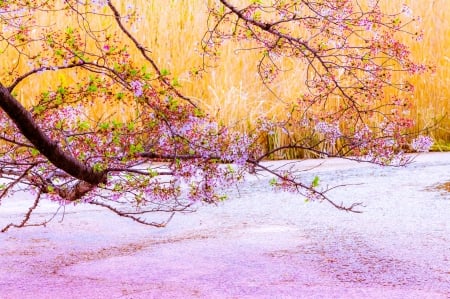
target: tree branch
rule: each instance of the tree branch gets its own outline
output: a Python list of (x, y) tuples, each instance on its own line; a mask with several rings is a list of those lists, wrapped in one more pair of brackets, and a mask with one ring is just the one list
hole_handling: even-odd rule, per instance
[(51, 70), (68, 69), (78, 67), (84, 65), (85, 63), (86, 62), (82, 61), (81, 62), (64, 66), (63, 66), (41, 67), (36, 69), (34, 69), (24, 74), (19, 77), (9, 86), (7, 88), (11, 93), (17, 85), (22, 81), (31, 75), (41, 72), (49, 70)]
[(97, 172), (88, 166), (83, 164), (72, 156), (61, 149), (56, 142), (50, 139), (41, 129), (32, 117), (31, 113), (24, 108), (11, 94), (9, 90), (0, 83), (0, 108), (4, 110), (22, 133), (35, 147), (43, 155), (54, 165), (74, 177), (93, 185), (98, 185), (99, 183), (106, 182), (106, 172)]
[(175, 212), (172, 212), (171, 214), (165, 221), (161, 222), (153, 222), (147, 221), (138, 216), (136, 216), (136, 213), (128, 213), (120, 210), (107, 204), (101, 202), (95, 201), (91, 201), (90, 204), (100, 206), (105, 208), (109, 210), (122, 217), (124, 217), (132, 219), (132, 220), (145, 225), (153, 226), (161, 228), (166, 226), (171, 220), (175, 214)]
[(110, 0), (108, 0), (107, 3), (114, 15), (116, 22), (121, 30), (133, 43), (136, 47), (141, 53), (144, 58), (150, 63), (158, 75), (162, 83), (168, 87), (172, 91), (180, 98), (186, 101), (192, 105), (192, 106), (197, 107), (193, 100), (182, 94), (168, 81), (164, 77), (161, 71), (157, 65), (152, 58), (147, 55), (148, 50), (141, 44), (137, 40), (124, 26), (121, 20), (121, 16), (119, 12), (116, 7), (112, 4)]

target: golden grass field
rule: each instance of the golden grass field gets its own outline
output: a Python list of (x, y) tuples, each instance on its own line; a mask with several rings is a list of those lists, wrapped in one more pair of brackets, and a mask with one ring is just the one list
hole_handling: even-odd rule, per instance
[[(199, 44), (206, 29), (207, 17), (207, 2), (213, 0), (135, 0), (127, 2), (137, 7), (142, 19), (130, 28), (138, 37), (139, 41), (151, 50), (152, 57), (162, 68), (170, 70), (171, 74), (178, 79), (183, 93), (195, 99), (212, 115), (216, 115), (224, 122), (228, 124), (238, 123), (242, 129), (248, 129), (261, 115), (274, 116), (284, 113), (283, 104), (278, 100), (262, 85), (256, 73), (257, 57), (251, 52), (237, 51), (238, 45), (231, 43), (225, 44), (221, 51), (221, 59), (216, 68), (210, 69), (200, 78), (193, 78), (189, 72), (200, 66), (202, 61)], [(450, 111), (450, 11), (450, 0), (381, 0), (383, 10), (396, 12), (401, 11), (401, 3), (406, 3), (412, 10), (414, 15), (421, 17), (420, 27), (424, 30), (424, 41), (415, 43), (406, 35), (405, 42), (411, 47), (414, 60), (436, 66), (436, 72), (414, 77), (411, 81), (415, 86), (414, 100), (415, 107), (410, 114), (416, 122), (416, 130), (420, 130), (441, 120), (434, 128), (427, 132), (443, 145), (450, 143), (450, 121), (448, 115)], [(301, 79), (304, 75), (302, 69), (294, 69), (274, 82), (281, 98), (292, 98), (301, 93), (303, 88)], [(48, 88), (57, 80), (71, 80), (60, 75), (35, 77), (23, 83), (18, 94), (22, 101), (32, 98), (37, 86)], [(101, 114), (112, 108), (102, 103), (94, 105), (95, 113)], [(4, 57), (1, 61), (13, 61), (14, 57)], [(51, 16), (53, 21), (64, 16)]]

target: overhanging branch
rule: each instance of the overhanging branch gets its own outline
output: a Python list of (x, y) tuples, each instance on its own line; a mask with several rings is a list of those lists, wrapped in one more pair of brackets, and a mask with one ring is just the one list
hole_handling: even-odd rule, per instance
[(0, 83), (0, 108), (4, 110), (15, 124), (22, 134), (26, 138), (32, 143), (34, 147), (54, 165), (72, 176), (93, 185), (98, 185), (98, 184), (106, 181), (106, 173), (94, 171), (91, 167), (83, 164), (68, 153), (63, 151), (56, 142), (50, 139), (41, 129), (32, 117), (31, 113), (24, 108), (21, 103), (16, 100), (11, 94), (9, 90)]

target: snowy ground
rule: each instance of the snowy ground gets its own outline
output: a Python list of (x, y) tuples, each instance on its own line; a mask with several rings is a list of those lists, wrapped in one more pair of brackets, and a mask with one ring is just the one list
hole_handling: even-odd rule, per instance
[[(252, 181), (242, 188), (239, 196), (234, 196), (218, 207), (204, 206), (197, 213), (177, 216), (165, 229), (145, 227), (96, 208), (80, 206), (67, 208), (63, 222), (54, 221), (46, 227), (12, 230), (0, 235), (0, 298), (403, 298), (450, 298), (450, 193), (433, 189), (438, 184), (450, 181), (450, 153), (434, 153), (419, 156), (414, 163), (405, 168), (384, 168), (334, 159), (329, 159), (310, 175), (318, 173), (324, 186), (351, 183), (360, 184), (336, 189), (329, 195), (337, 201), (353, 202), (360, 201), (365, 202), (364, 213), (356, 214), (341, 212), (324, 203), (305, 203), (302, 198), (283, 193), (268, 192), (267, 181)], [(0, 206), (0, 225), (12, 220), (24, 206), (27, 195), (23, 194)], [(48, 217), (55, 207), (48, 205), (41, 207), (37, 217)], [(305, 166), (318, 161), (306, 161)]]

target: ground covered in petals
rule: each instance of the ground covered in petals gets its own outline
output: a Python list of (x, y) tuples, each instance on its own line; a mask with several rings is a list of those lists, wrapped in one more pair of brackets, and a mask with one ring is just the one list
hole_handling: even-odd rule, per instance
[[(300, 298), (450, 298), (450, 193), (443, 186), (450, 181), (450, 153), (431, 153), (421, 155), (406, 168), (387, 168), (335, 159), (301, 162), (305, 169), (324, 161), (322, 166), (303, 174), (310, 177), (319, 176), (321, 186), (346, 185), (330, 192), (329, 196), (338, 202), (364, 202), (362, 214), (344, 213), (325, 203), (306, 202), (297, 196), (270, 191), (269, 178), (251, 178), (225, 202), (216, 207), (203, 205), (196, 213), (175, 216), (166, 228), (159, 229), (143, 226), (115, 216), (101, 209), (87, 206), (66, 207), (63, 222), (59, 222), (61, 215), (46, 227), (32, 227), (18, 230), (14, 229), (0, 235), (0, 298)], [(0, 224), (4, 225), (17, 218), (26, 205), (27, 193), (22, 193), (5, 201), (0, 208)], [(39, 208), (34, 220), (50, 216), (56, 207), (48, 202)]]

